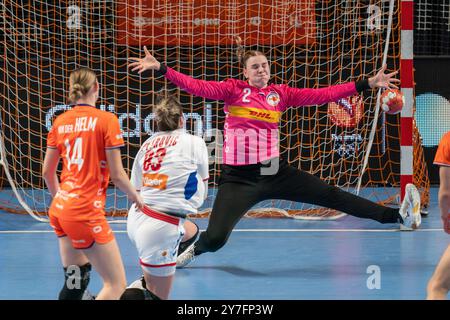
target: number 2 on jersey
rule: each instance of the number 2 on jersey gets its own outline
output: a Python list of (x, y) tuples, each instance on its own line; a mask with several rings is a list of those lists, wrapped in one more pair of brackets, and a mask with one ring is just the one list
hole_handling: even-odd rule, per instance
[[(67, 165), (69, 170), (71, 169), (71, 165), (74, 164), (78, 165), (78, 171), (80, 171), (83, 165), (84, 160), (82, 157), (82, 138), (78, 137), (79, 138), (76, 138), (73, 146), (73, 150), (71, 147), (69, 139), (65, 139), (66, 155)], [(70, 157), (70, 154), (71, 148), (72, 150), (72, 154)]]
[(251, 89), (249, 88), (245, 88), (243, 89), (244, 95), (242, 99), (243, 102), (251, 102), (248, 98), (248, 97), (251, 93)]
[(143, 166), (144, 171), (150, 171), (148, 170), (154, 171), (158, 171), (161, 167), (162, 162), (166, 154), (166, 149), (164, 148), (160, 148), (155, 151), (153, 150), (148, 151), (145, 155)]

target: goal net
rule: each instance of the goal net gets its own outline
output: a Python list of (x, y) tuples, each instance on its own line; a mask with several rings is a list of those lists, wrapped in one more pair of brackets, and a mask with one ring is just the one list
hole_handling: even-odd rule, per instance
[[(2, 167), (0, 208), (7, 211), (32, 214), (36, 217), (45, 216), (51, 200), (41, 175), (48, 133), (55, 117), (69, 108), (67, 104), (68, 77), (71, 70), (85, 65), (96, 71), (100, 84), (98, 107), (116, 113), (127, 143), (122, 151), (124, 167), (129, 171), (140, 145), (152, 134), (154, 127), (151, 110), (158, 92), (165, 89), (179, 97), (184, 107), (187, 131), (205, 138), (210, 152), (210, 195), (201, 210), (204, 214), (212, 206), (220, 172), (224, 120), (223, 103), (192, 96), (177, 88), (165, 79), (150, 72), (140, 76), (127, 69), (129, 58), (141, 55), (143, 44), (159, 59), (174, 69), (199, 79), (220, 81), (230, 78), (243, 78), (236, 54), (235, 36), (241, 37), (244, 48), (262, 50), (271, 62), (272, 82), (300, 88), (319, 88), (372, 76), (386, 62), (389, 71), (400, 70), (400, 1), (393, 1), (391, 11), (388, 0), (329, 0), (325, 1), (303, 0), (179, 0), (78, 1), (4, 0), (0, 3), (0, 53), (1, 163)], [(294, 166), (318, 176), (326, 182), (381, 203), (398, 205), (400, 185), (400, 115), (386, 115), (377, 107), (377, 91), (369, 92), (325, 105), (289, 108), (280, 121), (280, 155)], [(284, 216), (315, 219), (337, 218), (341, 213), (300, 203), (275, 200), (259, 204), (249, 214), (253, 216)], [(421, 190), (423, 203), (427, 205), (428, 181), (418, 132), (414, 127), (414, 182)], [(125, 214), (129, 204), (125, 196), (112, 185), (108, 192), (107, 211), (113, 217)]]

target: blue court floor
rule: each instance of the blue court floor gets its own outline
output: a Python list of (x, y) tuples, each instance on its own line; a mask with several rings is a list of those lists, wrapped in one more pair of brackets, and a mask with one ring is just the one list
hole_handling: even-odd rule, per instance
[[(426, 295), (426, 285), (442, 253), (449, 243), (449, 236), (442, 231), (437, 202), (437, 188), (431, 188), (431, 201), (428, 216), (422, 218), (422, 229), (412, 232), (400, 232), (396, 224), (383, 225), (376, 222), (347, 216), (336, 221), (301, 221), (285, 219), (243, 219), (232, 234), (227, 245), (217, 252), (202, 255), (189, 266), (177, 271), (171, 299), (195, 300), (266, 299), (272, 300), (313, 299), (381, 299), (385, 300), (424, 299)], [(63, 273), (60, 261), (56, 237), (49, 226), (25, 215), (17, 215), (0, 212), (0, 299), (56, 299), (63, 282)], [(114, 224), (113, 228), (120, 247), (126, 270), (128, 282), (132, 282), (141, 274), (136, 251), (127, 237), (125, 224)], [(89, 289), (95, 293), (100, 289), (101, 283), (97, 274), (93, 272)], [(206, 228), (207, 220), (196, 220), (202, 229)]]

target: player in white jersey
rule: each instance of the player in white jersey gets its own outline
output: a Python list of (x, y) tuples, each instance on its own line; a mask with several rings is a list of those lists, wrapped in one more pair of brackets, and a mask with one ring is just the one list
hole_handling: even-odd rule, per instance
[[(142, 197), (146, 205), (141, 211), (133, 205), (130, 209), (127, 222), (128, 235), (138, 251), (141, 266), (144, 273), (144, 281), (138, 280), (138, 288), (142, 285), (142, 289), (128, 288), (121, 299), (137, 299), (147, 297), (163, 299), (168, 299), (175, 272), (178, 247), (185, 233), (185, 226), (194, 233), (199, 231), (195, 224), (186, 220), (186, 215), (197, 212), (207, 195), (208, 165), (208, 156), (205, 142), (199, 137), (186, 133), (183, 128), (183, 115), (181, 106), (174, 98), (170, 97), (161, 100), (154, 108), (155, 119), (159, 131), (148, 139), (141, 147), (135, 159), (132, 170), (131, 181)], [(194, 236), (190, 234), (188, 238)]]

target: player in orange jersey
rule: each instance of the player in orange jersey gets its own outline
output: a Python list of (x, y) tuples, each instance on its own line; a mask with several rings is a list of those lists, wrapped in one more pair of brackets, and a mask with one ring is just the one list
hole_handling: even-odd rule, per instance
[[(434, 164), (439, 165), (440, 182), (439, 195), (439, 204), (444, 230), (446, 233), (450, 234), (450, 132), (447, 132), (443, 137), (440, 143), (434, 160)], [(433, 300), (438, 299), (446, 299), (447, 295), (450, 290), (450, 244), (443, 254), (428, 284), (427, 290), (428, 292), (427, 299)]]
[[(104, 208), (109, 175), (116, 186), (126, 193), (131, 201), (135, 202), (137, 207), (143, 208), (143, 200), (132, 186), (122, 165), (120, 149), (124, 144), (117, 117), (110, 113), (96, 109), (95, 104), (100, 90), (94, 71), (81, 67), (70, 74), (69, 100), (73, 108), (56, 118), (48, 135), (47, 148), (43, 166), (43, 176), (53, 199), (49, 212), (50, 223), (59, 239), (60, 254), (65, 272), (65, 282), (58, 299), (80, 300), (88, 285), (91, 263), (103, 280), (103, 287), (96, 299), (119, 299), (126, 286), (125, 273), (119, 250), (112, 231), (105, 217)], [(57, 167), (61, 156), (63, 160), (63, 168), (59, 182), (57, 175)]]

